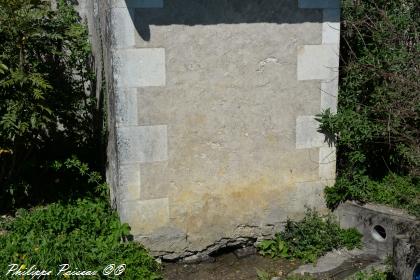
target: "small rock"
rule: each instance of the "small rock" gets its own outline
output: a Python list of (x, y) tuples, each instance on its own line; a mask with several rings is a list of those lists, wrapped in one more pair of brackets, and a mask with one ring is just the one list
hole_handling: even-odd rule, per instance
[(240, 259), (248, 256), (256, 254), (257, 252), (256, 248), (253, 246), (248, 246), (250, 247), (246, 247), (237, 249), (233, 252), (236, 257)]
[(195, 264), (204, 262), (209, 263), (215, 262), (215, 258), (208, 255), (192, 255), (194, 256), (190, 256), (183, 259), (182, 262), (188, 264)]

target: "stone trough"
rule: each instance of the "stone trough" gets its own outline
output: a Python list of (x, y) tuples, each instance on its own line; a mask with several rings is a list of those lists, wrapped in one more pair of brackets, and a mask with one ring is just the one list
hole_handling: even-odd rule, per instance
[(296, 274), (309, 274), (319, 279), (344, 279), (357, 271), (375, 268), (381, 269), (386, 262), (391, 258), (392, 260), (393, 271), (397, 279), (404, 280), (420, 279), (414, 277), (419, 275), (420, 247), (419, 220), (401, 210), (379, 205), (371, 204), (362, 205), (354, 202), (346, 202), (339, 206), (334, 213), (337, 217), (341, 227), (346, 228), (355, 228), (363, 234), (363, 249), (349, 251), (343, 250), (332, 252), (319, 259), (316, 266), (310, 265), (305, 265), (292, 272)]

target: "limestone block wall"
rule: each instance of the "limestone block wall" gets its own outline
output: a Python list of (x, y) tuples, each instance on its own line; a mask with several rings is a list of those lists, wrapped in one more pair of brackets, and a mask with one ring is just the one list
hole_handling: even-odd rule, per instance
[(105, 73), (108, 81), (110, 129), (108, 179), (112, 187), (112, 196), (122, 220), (130, 224), (135, 239), (143, 243), (155, 253), (169, 259), (213, 252), (220, 248), (267, 238), (280, 229), (287, 217), (297, 218), (303, 215), (306, 206), (324, 210), (323, 188), (335, 180), (335, 149), (319, 131), (314, 116), (324, 109), (336, 110), (338, 86), (339, 42), (339, 0), (114, 0), (101, 1), (96, 0), (90, 9), (102, 16), (92, 18), (103, 37), (102, 45), (105, 49)]

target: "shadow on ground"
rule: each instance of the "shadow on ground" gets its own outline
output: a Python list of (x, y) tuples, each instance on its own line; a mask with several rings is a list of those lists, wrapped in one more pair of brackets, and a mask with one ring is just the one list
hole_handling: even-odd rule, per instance
[(233, 253), (217, 256), (214, 262), (210, 263), (191, 264), (173, 263), (164, 264), (164, 279), (167, 280), (246, 280), (254, 280), (258, 279), (256, 269), (267, 272), (272, 276), (284, 276), (299, 266), (299, 263), (295, 261), (289, 261), (282, 259), (274, 260), (270, 258), (266, 258), (259, 255), (253, 255), (243, 258), (237, 258)]

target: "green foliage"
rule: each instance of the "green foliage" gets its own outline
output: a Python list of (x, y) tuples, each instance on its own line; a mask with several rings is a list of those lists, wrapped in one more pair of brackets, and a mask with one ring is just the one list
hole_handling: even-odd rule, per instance
[[(39, 269), (53, 270), (53, 274), (57, 273), (60, 264), (69, 264), (73, 270), (96, 270), (100, 272), (109, 264), (126, 264), (126, 270), (122, 277), (109, 279), (159, 279), (159, 264), (137, 243), (126, 241), (130, 230), (129, 225), (120, 223), (117, 215), (109, 207), (107, 202), (102, 199), (93, 200), (87, 199), (80, 199), (71, 204), (57, 203), (50, 204), (46, 207), (40, 207), (30, 211), (24, 210), (19, 211), (16, 218), (11, 221), (0, 224), (7, 233), (0, 236), (0, 271), (7, 271), (10, 264), (24, 265), (28, 268), (34, 264)], [(14, 280), (17, 277), (9, 277)]]
[(350, 280), (390, 280), (395, 279), (390, 272), (385, 272), (379, 271), (372, 269), (371, 271), (365, 272), (359, 272), (355, 275), (350, 278)]
[[(72, 176), (80, 176), (80, 183), (84, 180), (95, 186), (95, 192), (89, 197), (76, 199), (69, 202), (62, 202), (52, 203), (44, 207), (37, 207), (31, 210), (19, 209), (15, 218), (0, 218), (0, 271), (7, 271), (10, 264), (22, 265), (28, 269), (34, 265), (39, 269), (52, 270), (55, 276), (58, 272), (60, 264), (70, 264), (70, 270), (82, 270), (97, 271), (100, 275), (92, 279), (161, 279), (159, 265), (140, 244), (131, 241), (129, 225), (120, 223), (118, 216), (109, 206), (108, 188), (101, 177), (97, 172), (91, 171), (87, 164), (83, 163), (75, 157), (73, 157), (63, 162), (55, 162), (52, 167), (63, 172), (71, 171)], [(101, 274), (103, 269), (109, 264), (126, 265), (126, 269), (123, 275), (119, 277), (106, 277)], [(17, 278), (9, 275), (11, 280)], [(52, 277), (58, 279), (63, 277)]]
[(67, 151), (75, 152), (89, 149), (93, 138), (93, 113), (96, 107), (95, 98), (87, 94), (94, 76), (90, 70), (90, 49), (86, 28), (81, 24), (77, 13), (71, 4), (64, 0), (58, 1), (58, 11), (51, 10), (49, 1), (33, 0), (0, 0), (0, 187), (0, 199), (2, 206), (7, 207), (9, 201), (29, 195), (21, 186), (35, 185), (32, 178), (44, 173), (47, 161), (68, 156)]
[(379, 202), (393, 206), (413, 209), (419, 206), (419, 192), (418, 177), (420, 173), (420, 92), (418, 58), (420, 53), (418, 32), (420, 15), (417, 0), (407, 0), (388, 1), (384, 0), (372, 1), (363, 1), (343, 0), (342, 11), (342, 35), (339, 104), (338, 114), (332, 114), (328, 109), (318, 116), (322, 130), (330, 135), (334, 135), (338, 150), (338, 179), (335, 187), (327, 189), (327, 200), (331, 206), (348, 199)]
[(344, 200), (354, 200), (362, 202), (374, 202), (408, 210), (408, 212), (416, 216), (420, 216), (420, 179), (407, 176), (401, 176), (391, 173), (380, 180), (371, 180), (368, 176), (364, 175), (353, 176), (351, 180), (345, 177), (339, 177), (334, 187), (327, 187), (325, 191), (326, 195), (326, 200), (329, 207), (334, 207)]
[[(80, 182), (86, 182), (88, 186), (91, 185), (95, 187), (87, 189), (92, 192), (90, 194), (107, 199), (108, 195), (108, 185), (104, 182), (100, 173), (95, 171), (91, 171), (88, 164), (82, 162), (74, 155), (68, 159), (63, 162), (57, 161), (57, 160), (53, 162), (52, 167), (56, 172), (57, 170), (62, 178), (64, 172), (68, 172), (75, 182), (77, 182), (77, 186), (69, 189), (80, 189), (81, 185)], [(72, 181), (68, 179), (64, 181), (67, 184)], [(74, 180), (78, 175), (80, 180)]]
[(297, 222), (288, 220), (284, 231), (276, 235), (275, 239), (263, 241), (259, 246), (260, 253), (272, 257), (294, 258), (302, 260), (305, 262), (313, 262), (325, 253), (334, 249), (345, 248), (352, 249), (361, 246), (361, 235), (356, 229), (349, 229), (345, 230), (340, 228), (338, 224), (331, 215), (323, 216), (319, 215), (316, 211), (308, 209), (303, 219)]

